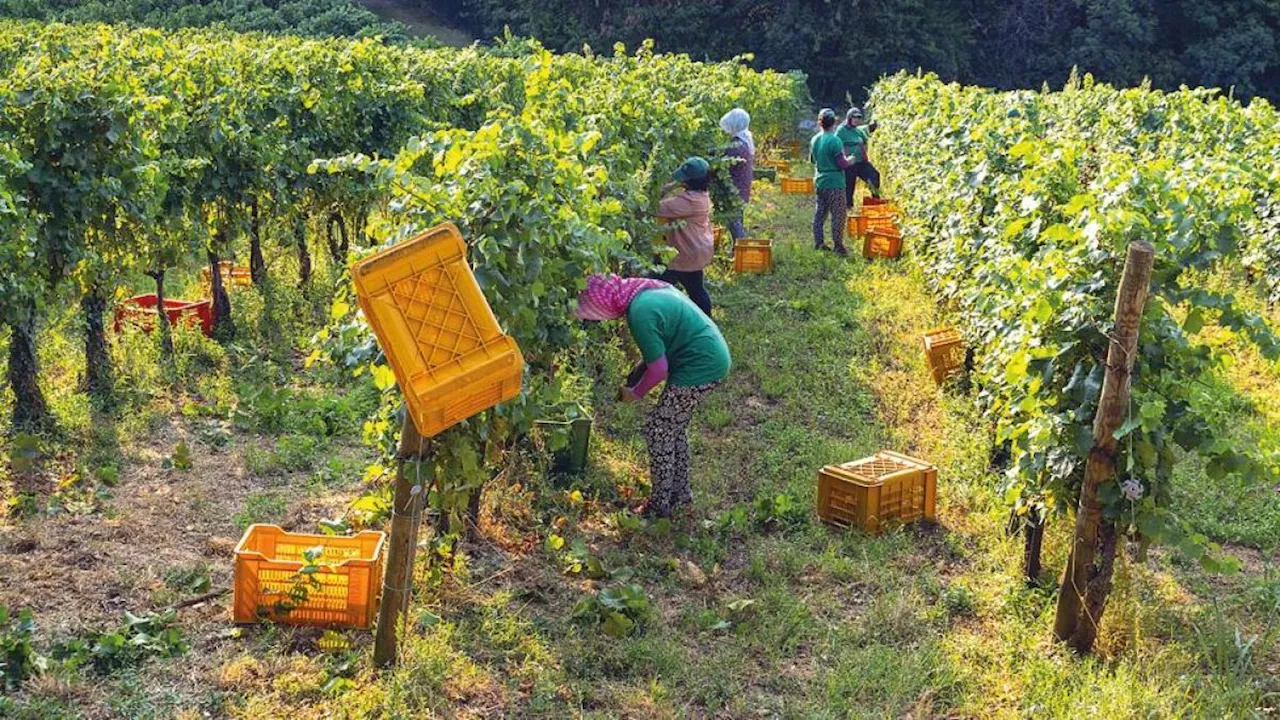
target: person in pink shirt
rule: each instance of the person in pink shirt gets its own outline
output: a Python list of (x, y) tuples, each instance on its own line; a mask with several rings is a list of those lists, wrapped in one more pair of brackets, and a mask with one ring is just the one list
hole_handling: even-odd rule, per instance
[(709, 193), (710, 179), (710, 164), (702, 157), (690, 157), (672, 175), (674, 183), (667, 188), (681, 187), (683, 191), (661, 200), (657, 216), (674, 226), (668, 233), (669, 242), (679, 252), (658, 279), (683, 287), (695, 305), (710, 318), (712, 306), (711, 299), (705, 286), (704, 269), (713, 259), (714, 243), (711, 219), (712, 205)]

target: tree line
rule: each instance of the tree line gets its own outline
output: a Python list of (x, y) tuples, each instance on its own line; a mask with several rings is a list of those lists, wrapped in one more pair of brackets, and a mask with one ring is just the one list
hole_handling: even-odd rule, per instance
[(481, 37), (496, 36), (508, 25), (514, 33), (535, 36), (551, 48), (569, 50), (654, 38), (661, 50), (719, 59), (752, 52), (760, 66), (806, 71), (814, 97), (829, 103), (841, 102), (848, 93), (857, 102), (880, 76), (921, 67), (946, 79), (999, 88), (1040, 88), (1044, 83), (1060, 87), (1074, 67), (1118, 86), (1136, 85), (1148, 77), (1157, 88), (1175, 89), (1180, 85), (1233, 88), (1238, 97), (1280, 97), (1280, 4), (1258, 0), (1042, 0), (886, 0), (870, 3), (857, 0), (711, 0), (699, 3), (671, 3), (664, 0), (447, 0), (454, 19)]

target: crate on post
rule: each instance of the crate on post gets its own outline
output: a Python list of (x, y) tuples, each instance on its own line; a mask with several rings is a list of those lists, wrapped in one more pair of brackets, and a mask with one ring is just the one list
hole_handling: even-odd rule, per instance
[(787, 141), (784, 145), (784, 149), (788, 152), (790, 156), (796, 159), (802, 159), (806, 151), (806, 144), (799, 140), (793, 140), (795, 139)]
[(940, 385), (953, 375), (964, 368), (966, 353), (962, 338), (956, 330), (948, 326), (928, 331), (924, 336), (923, 341), (929, 367), (936, 383)]
[(783, 194), (804, 195), (810, 195), (814, 194), (814, 182), (812, 178), (800, 178), (784, 177), (781, 181), (781, 190)]
[(734, 242), (734, 268), (737, 273), (762, 273), (769, 272), (773, 269), (772, 246), (772, 240), (744, 239)]
[(896, 229), (891, 230), (885, 229), (870, 230), (864, 235), (863, 250), (863, 257), (870, 259), (897, 259), (901, 253), (902, 243), (901, 236)]
[(725, 228), (719, 225), (713, 225), (713, 246), (716, 253), (720, 252), (724, 244), (727, 233)]
[(255, 524), (249, 527), (234, 551), (235, 561), (233, 599), (233, 618), (236, 623), (251, 623), (264, 619), (286, 624), (331, 627), (369, 628), (377, 613), (383, 569), (384, 532), (367, 531), (351, 536), (331, 536), (289, 533), (274, 525)]
[(514, 397), (520, 393), (524, 362), (516, 342), (502, 331), (466, 260), (466, 246), (457, 227), (447, 222), (357, 263), (351, 271), (359, 303), (394, 373), (416, 428), (423, 437), (431, 437), (475, 414)]
[(932, 464), (890, 451), (882, 451), (871, 457), (844, 464), (826, 466), (819, 471), (817, 506), (819, 516), (825, 522), (844, 527), (858, 527), (866, 532), (874, 534), (889, 526), (936, 519), (937, 470)]

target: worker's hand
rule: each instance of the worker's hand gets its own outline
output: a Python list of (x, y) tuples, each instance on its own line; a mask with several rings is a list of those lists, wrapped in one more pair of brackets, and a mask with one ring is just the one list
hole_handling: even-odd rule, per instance
[(619, 400), (624, 403), (637, 402), (640, 398), (631, 388), (623, 387), (619, 393)]

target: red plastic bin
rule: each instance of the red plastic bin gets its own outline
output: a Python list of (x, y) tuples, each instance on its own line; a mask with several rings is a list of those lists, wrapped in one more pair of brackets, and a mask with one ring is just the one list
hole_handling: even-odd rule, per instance
[[(151, 332), (155, 327), (157, 315), (156, 309), (158, 300), (154, 292), (130, 297), (117, 306), (114, 317), (114, 328), (118, 333), (126, 322), (136, 325), (145, 332)], [(165, 298), (165, 311), (171, 325), (182, 323), (190, 325), (199, 325), (206, 336), (211, 336), (213, 324), (212, 301), (208, 300), (191, 301), (179, 299)]]

